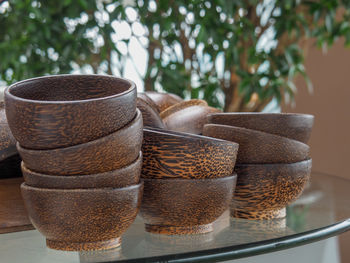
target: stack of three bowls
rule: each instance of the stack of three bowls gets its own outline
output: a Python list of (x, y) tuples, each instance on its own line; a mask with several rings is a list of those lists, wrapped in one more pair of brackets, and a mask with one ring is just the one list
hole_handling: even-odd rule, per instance
[(208, 116), (208, 123), (204, 127), (203, 134), (209, 136), (239, 143), (239, 149), (235, 171), (238, 175), (238, 179), (235, 194), (233, 199), (231, 212), (234, 217), (250, 219), (261, 219), (284, 218), (286, 214), (286, 206), (300, 196), (310, 176), (312, 161), (309, 155), (309, 147), (306, 143), (310, 137), (314, 116), (305, 114), (271, 113), (217, 113)]
[(144, 128), (144, 140), (142, 148), (143, 156), (143, 165), (141, 175), (144, 182), (144, 193), (140, 211), (146, 225), (146, 231), (161, 234), (194, 234), (211, 232), (213, 228), (213, 222), (223, 214), (230, 206), (237, 178), (233, 173), (238, 148), (238, 144), (228, 141), (196, 135), (153, 128)]
[(22, 167), (25, 183), (21, 186), (22, 194), (29, 216), (34, 226), (46, 237), (48, 247), (65, 250), (89, 250), (113, 248), (120, 245), (120, 236), (129, 227), (136, 217), (141, 201), (143, 185), (139, 182), (142, 163), (142, 155), (141, 151), (143, 126), (141, 113), (136, 108), (136, 87), (132, 82), (109, 76), (85, 75), (61, 75), (33, 79), (19, 82), (9, 87), (5, 92), (6, 114), (11, 131), (18, 142), (17, 148), (23, 161)]

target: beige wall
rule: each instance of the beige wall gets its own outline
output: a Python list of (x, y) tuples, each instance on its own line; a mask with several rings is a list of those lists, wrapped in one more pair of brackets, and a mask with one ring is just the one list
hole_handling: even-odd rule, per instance
[[(290, 112), (294, 112), (309, 113), (315, 115), (315, 122), (310, 142), (312, 158), (313, 158), (313, 170), (335, 175), (350, 179), (350, 48), (345, 49), (341, 40), (325, 54), (320, 50), (313, 47), (309, 49), (306, 60), (306, 69), (314, 85), (314, 92), (312, 95), (308, 93), (305, 83), (301, 80), (297, 80), (298, 93), (296, 97), (296, 108), (283, 107), (283, 111)], [(350, 234), (349, 232), (340, 236), (340, 246), (342, 255), (342, 262), (350, 262)]]

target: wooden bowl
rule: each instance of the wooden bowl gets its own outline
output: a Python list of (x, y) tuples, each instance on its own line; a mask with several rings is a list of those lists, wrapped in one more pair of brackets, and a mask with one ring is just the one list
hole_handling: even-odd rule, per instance
[(0, 102), (0, 161), (2, 161), (8, 158), (17, 154), (16, 143), (16, 141), (12, 134), (7, 122), (5, 111), (4, 104), (3, 102)]
[(231, 202), (237, 178), (237, 175), (222, 178), (189, 180), (185, 179), (144, 179), (144, 193), (140, 213), (144, 220), (146, 225), (146, 231), (154, 233), (165, 234), (194, 234), (210, 232), (213, 230), (213, 222), (222, 215), (229, 206)]
[(169, 107), (182, 101), (184, 100), (176, 94), (168, 93), (163, 93), (152, 91), (148, 91), (144, 93), (157, 105), (158, 111), (158, 112), (162, 112), (163, 111)]
[(237, 164), (248, 164), (279, 163), (293, 163), (309, 159), (309, 147), (305, 144), (298, 141), (267, 133), (254, 130), (231, 126), (215, 124), (208, 124), (204, 126), (203, 135), (226, 140), (233, 141), (239, 144), (239, 149), (237, 159)]
[(291, 203), (300, 196), (306, 184), (310, 178), (312, 163), (312, 159), (289, 164), (250, 164), (236, 165), (235, 170), (238, 176), (236, 188), (231, 208), (231, 214), (235, 217), (250, 219), (262, 219), (281, 218), (285, 217), (286, 213), (285, 207)]
[(141, 151), (139, 157), (131, 164), (116, 170), (110, 171), (104, 173), (94, 174), (79, 176), (62, 176), (48, 175), (34, 172), (28, 169), (22, 161), (21, 167), (23, 176), (27, 185), (35, 187), (44, 188), (64, 189), (87, 188), (102, 188), (107, 187), (116, 188), (120, 188), (132, 185), (138, 184), (140, 180), (140, 176), (142, 164), (142, 153)]
[(208, 121), (209, 123), (226, 125), (240, 127), (260, 131), (277, 135), (299, 141), (305, 143), (307, 143), (310, 137), (314, 119), (314, 115), (287, 113), (216, 113), (208, 115)]
[(141, 149), (143, 133), (142, 130), (143, 125), (141, 112), (138, 109), (136, 116), (128, 125), (117, 131), (111, 134), (93, 141), (78, 145), (62, 148), (46, 150), (36, 150), (26, 149), (17, 143), (17, 148), (27, 168), (35, 172), (52, 175), (82, 175), (102, 173), (118, 169), (127, 165), (135, 161), (138, 156)]
[(150, 128), (144, 128), (144, 139), (142, 147), (143, 155), (143, 165), (141, 175), (142, 178), (148, 178), (152, 179), (159, 178), (176, 178), (191, 179), (214, 178), (230, 176), (232, 174), (235, 163), (238, 150), (238, 144), (222, 140), (202, 136)]
[(207, 123), (207, 115), (211, 113), (220, 112), (220, 110), (212, 107), (209, 107), (205, 101), (201, 100), (193, 99), (194, 100), (185, 101), (174, 105), (163, 111), (160, 115), (166, 127), (166, 129), (175, 131), (192, 133), (195, 134), (202, 134), (203, 129), (203, 125)]
[(46, 237), (46, 243), (48, 247), (61, 250), (94, 250), (114, 248), (120, 245), (120, 237), (132, 223), (136, 217), (141, 201), (143, 187), (142, 183), (124, 188), (106, 188), (84, 189), (51, 189), (31, 187), (23, 183), (20, 187), (27, 211), (32, 223), (38, 231)]
[(137, 108), (141, 111), (143, 119), (144, 126), (159, 128), (165, 129), (165, 126), (160, 116), (158, 110), (150, 103), (144, 99), (138, 96), (137, 101)]
[(5, 100), (7, 120), (13, 135), (22, 146), (29, 149), (51, 149), (65, 147), (85, 143), (110, 134), (123, 127), (134, 118), (136, 106), (136, 87), (134, 83), (128, 80), (110, 76), (94, 75), (58, 75), (31, 79), (15, 83), (5, 90)]

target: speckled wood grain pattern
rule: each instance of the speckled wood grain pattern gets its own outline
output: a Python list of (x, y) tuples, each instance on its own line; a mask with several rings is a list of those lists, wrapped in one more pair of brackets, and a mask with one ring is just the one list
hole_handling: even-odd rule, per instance
[(136, 87), (132, 82), (122, 79), (109, 76), (87, 75), (59, 75), (32, 79), (16, 83), (9, 87), (5, 92), (5, 99), (7, 119), (12, 132), (17, 141), (24, 147), (31, 149), (51, 149), (80, 144), (105, 136), (119, 129), (131, 121), (135, 113), (136, 105)]
[(142, 204), (141, 203), (140, 213), (145, 222), (147, 231), (164, 234), (177, 234), (202, 233), (212, 231), (212, 227), (210, 224), (214, 222), (230, 205), (236, 181), (236, 176), (232, 176), (223, 178), (190, 180), (182, 179), (144, 179), (144, 192)]
[(142, 178), (187, 178), (185, 179), (215, 178), (229, 176), (232, 172), (234, 167), (238, 149), (238, 145), (231, 142), (220, 140), (214, 140), (206, 137), (153, 129), (148, 129), (144, 128), (144, 139), (142, 147), (143, 155), (143, 166), (141, 174)]
[(17, 148), (27, 168), (33, 171), (46, 174), (57, 175), (78, 175), (102, 173), (120, 168), (129, 164), (136, 160), (141, 149), (143, 132), (143, 125), (141, 111), (137, 110), (136, 116), (128, 125), (117, 131), (109, 135), (87, 143), (64, 148), (53, 149), (49, 150), (30, 150), (22, 148), (18, 143)]
[(235, 192), (231, 208), (232, 215), (236, 217), (251, 219), (265, 219), (285, 217), (285, 207), (298, 198), (302, 192), (310, 178), (312, 163), (312, 159), (304, 161), (290, 164), (265, 164), (237, 165), (235, 168), (238, 178)]
[(22, 184), (21, 189), (26, 208), (33, 225), (46, 237), (49, 246), (56, 249), (69, 250), (83, 250), (104, 249), (111, 248), (111, 242), (114, 247), (119, 245), (118, 239), (132, 223), (136, 217), (141, 201), (143, 186), (142, 184), (131, 186), (124, 188), (76, 189), (67, 190), (38, 188), (32, 187)]
[(239, 144), (239, 149), (237, 159), (237, 164), (255, 164), (278, 163), (292, 163), (302, 161), (310, 158), (309, 155), (309, 146), (298, 141), (275, 135), (254, 130), (231, 126), (214, 124), (205, 124), (203, 131), (203, 135), (235, 142)]

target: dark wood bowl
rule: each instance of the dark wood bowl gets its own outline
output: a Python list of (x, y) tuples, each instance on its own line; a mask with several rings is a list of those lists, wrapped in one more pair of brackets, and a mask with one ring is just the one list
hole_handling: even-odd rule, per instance
[(210, 232), (213, 230), (212, 223), (223, 214), (229, 206), (231, 202), (237, 178), (237, 175), (222, 178), (189, 180), (183, 179), (144, 179), (144, 193), (140, 213), (144, 220), (146, 225), (146, 231), (161, 234), (194, 234)]
[(201, 136), (158, 129), (144, 128), (144, 139), (142, 147), (143, 157), (143, 165), (141, 175), (142, 178), (176, 178), (191, 179), (214, 178), (230, 176), (232, 174), (235, 163), (238, 150), (238, 144), (222, 140)]
[(136, 87), (134, 83), (128, 80), (111, 76), (93, 75), (58, 75), (31, 79), (15, 83), (5, 90), (5, 100), (7, 120), (13, 135), (22, 146), (29, 149), (51, 149), (71, 146), (91, 141), (108, 135), (123, 127), (134, 118), (136, 106)]
[(176, 94), (167, 93), (163, 93), (152, 91), (148, 91), (144, 93), (157, 105), (158, 111), (158, 112), (162, 112), (163, 111), (169, 107), (182, 101), (184, 100)]
[(296, 140), (305, 143), (307, 143), (310, 137), (314, 119), (313, 115), (306, 114), (284, 113), (216, 113), (208, 115), (208, 121), (209, 123), (226, 125), (239, 127), (256, 130), (281, 136)]
[(27, 168), (35, 172), (52, 175), (82, 175), (102, 173), (118, 169), (127, 165), (135, 161), (138, 156), (141, 149), (143, 133), (142, 128), (143, 128), (141, 111), (137, 110), (135, 118), (127, 125), (121, 129), (111, 134), (93, 141), (64, 148), (45, 150), (36, 150), (26, 149), (17, 143), (17, 148)]
[(22, 196), (30, 219), (37, 230), (46, 237), (46, 243), (48, 247), (61, 250), (94, 250), (114, 248), (120, 245), (120, 237), (132, 223), (136, 217), (141, 201), (143, 187), (142, 183), (124, 188), (106, 188), (84, 189), (51, 189), (31, 187), (23, 183), (21, 187)]
[(0, 161), (2, 161), (15, 155), (18, 154), (16, 147), (16, 141), (12, 134), (7, 122), (5, 110), (3, 102), (0, 102)]
[(114, 170), (103, 173), (86, 175), (70, 176), (62, 176), (48, 175), (34, 172), (25, 167), (23, 161), (21, 167), (24, 179), (27, 185), (42, 188), (65, 189), (88, 188), (102, 188), (107, 187), (116, 188), (120, 188), (132, 185), (138, 184), (140, 180), (141, 169), (142, 165), (142, 153), (141, 151), (139, 157), (132, 163), (119, 169)]
[(262, 219), (281, 218), (285, 217), (286, 213), (285, 207), (290, 204), (300, 196), (306, 184), (310, 178), (312, 163), (312, 159), (289, 164), (250, 164), (236, 165), (235, 170), (238, 176), (236, 188), (231, 208), (231, 214), (235, 217), (250, 219)]
[(237, 159), (237, 164), (247, 164), (280, 163), (292, 163), (302, 161), (310, 158), (309, 155), (309, 146), (301, 142), (276, 135), (271, 134), (254, 130), (231, 126), (215, 124), (205, 124), (203, 131), (203, 135), (221, 139), (235, 142), (239, 144), (239, 149)]
[(144, 126), (159, 128), (165, 129), (165, 126), (160, 116), (158, 110), (150, 103), (141, 97), (137, 97), (137, 108), (141, 111), (143, 119)]
[(174, 105), (163, 111), (160, 115), (166, 127), (166, 129), (175, 131), (186, 132), (196, 134), (202, 134), (203, 129), (203, 125), (207, 123), (207, 114), (221, 112), (220, 110), (209, 106), (207, 104), (204, 100), (193, 99), (191, 100), (182, 102)]

